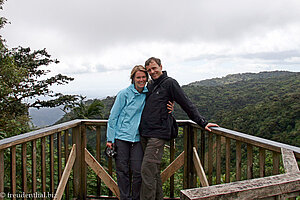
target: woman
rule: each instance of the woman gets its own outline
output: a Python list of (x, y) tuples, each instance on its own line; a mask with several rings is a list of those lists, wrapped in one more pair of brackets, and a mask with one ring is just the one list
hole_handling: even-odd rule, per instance
[[(130, 77), (131, 79), (131, 85), (118, 93), (114, 104), (111, 110), (108, 122), (107, 133), (107, 146), (110, 148), (115, 147), (117, 153), (115, 158), (117, 179), (118, 185), (120, 192), (120, 199), (125, 200), (129, 199), (138, 200), (140, 195), (141, 177), (140, 173), (143, 156), (143, 150), (140, 141), (140, 137), (138, 129), (140, 122), (142, 112), (145, 104), (146, 96), (148, 90), (145, 86), (148, 80), (148, 74), (145, 68), (141, 65), (137, 65), (132, 69)], [(129, 175), (130, 169), (132, 173), (132, 187), (131, 187)], [(167, 106), (169, 110), (173, 110), (172, 104)]]

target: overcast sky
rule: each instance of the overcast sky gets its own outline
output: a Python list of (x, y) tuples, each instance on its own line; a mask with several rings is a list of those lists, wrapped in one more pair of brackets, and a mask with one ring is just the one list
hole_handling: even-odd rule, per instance
[(129, 74), (132, 67), (138, 64), (144, 64), (145, 60), (152, 56), (161, 58), (163, 67), (174, 78), (182, 85), (195, 81), (224, 76), (229, 74), (277, 70), (300, 71), (300, 0), (189, 0), (106, 0), (8, 0), (4, 5), (0, 15), (7, 18), (11, 23), (5, 26), (1, 33), (10, 48), (18, 46), (29, 47), (34, 50), (46, 48), (48, 53), (59, 60), (60, 64), (49, 66), (53, 74), (61, 73), (75, 78), (75, 80), (66, 86), (53, 88), (57, 92), (85, 95), (89, 98), (101, 98), (114, 95), (121, 89), (130, 85)]

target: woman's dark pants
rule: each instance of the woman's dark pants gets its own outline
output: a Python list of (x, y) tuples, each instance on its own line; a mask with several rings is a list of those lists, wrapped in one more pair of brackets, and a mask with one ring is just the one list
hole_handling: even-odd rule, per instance
[[(115, 141), (117, 148), (117, 155), (115, 159), (116, 163), (116, 170), (118, 186), (120, 191), (120, 200), (140, 200), (140, 189), (142, 181), (141, 176), (141, 167), (143, 156), (143, 152), (142, 147), (140, 142), (136, 142), (134, 143), (116, 139), (118, 140)], [(130, 170), (132, 173), (132, 188), (130, 182)]]

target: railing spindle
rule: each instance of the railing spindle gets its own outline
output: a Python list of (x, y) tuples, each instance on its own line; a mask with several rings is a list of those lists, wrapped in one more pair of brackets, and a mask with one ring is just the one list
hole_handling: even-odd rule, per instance
[(0, 193), (4, 192), (4, 150), (0, 150)]
[(221, 136), (219, 135), (217, 135), (216, 140), (216, 147), (217, 145), (216, 152), (216, 184), (220, 184), (221, 182)]
[[(172, 163), (174, 161), (175, 157), (175, 139), (172, 139), (170, 142), (170, 163)], [(170, 178), (170, 198), (174, 198), (174, 176), (173, 174)]]
[[(101, 165), (101, 126), (96, 126), (96, 159)], [(97, 175), (97, 196), (100, 196), (101, 194), (101, 180)]]
[[(65, 166), (68, 159), (69, 153), (69, 140), (68, 142), (69, 136), (68, 138), (69, 134), (69, 130), (66, 130), (64, 134), (64, 144), (65, 160)], [(69, 181), (68, 181), (65, 188), (65, 199), (69, 199)]]
[(22, 188), (24, 193), (26, 194), (27, 192), (27, 143), (23, 143), (25, 144), (22, 144)]
[(213, 165), (213, 135), (209, 133), (208, 136), (208, 181), (209, 185), (212, 185), (212, 181)]
[(273, 151), (272, 153), (273, 153), (273, 175), (275, 175), (279, 174), (279, 170), (280, 158), (280, 154), (276, 152)]
[(62, 173), (62, 140), (61, 136), (64, 131), (60, 131), (62, 132), (58, 132), (57, 135), (57, 151), (58, 167), (57, 165), (58, 169), (58, 182), (60, 182)]
[(231, 151), (231, 142), (230, 138), (226, 138), (226, 151), (225, 149), (226, 153), (226, 169), (225, 178), (225, 182), (228, 183), (230, 182), (230, 161), (231, 161), (230, 159), (231, 155), (230, 157)]
[(265, 177), (265, 155), (266, 157), (265, 153), (265, 149), (260, 147), (259, 150), (259, 163), (260, 177)]
[(251, 144), (247, 144), (247, 179), (252, 179), (253, 177), (253, 146)]
[(78, 126), (73, 128), (72, 129), (72, 136), (73, 144), (76, 144), (76, 151), (77, 153), (76, 158), (73, 169), (73, 173), (74, 177), (73, 182), (73, 196), (78, 199), (82, 199), (84, 197), (80, 196), (82, 195), (81, 190), (81, 176), (82, 178), (81, 172), (82, 174), (81, 167), (82, 158), (81, 149), (81, 143), (82, 145), (81, 136), (81, 131), (80, 126)]
[(241, 156), (242, 158), (241, 154), (242, 156), (241, 149), (241, 142), (237, 140), (236, 143), (236, 179), (237, 181), (241, 180)]
[(44, 136), (41, 140), (41, 173), (42, 181), (41, 179), (42, 183), (42, 193), (45, 193), (46, 191), (46, 139)]
[(56, 193), (54, 191), (55, 188), (54, 187), (54, 135), (52, 135), (54, 134), (50, 135), (50, 190), (51, 194), (52, 194)]
[[(12, 194), (16, 194), (16, 146), (12, 146), (11, 149), (11, 192)], [(15, 199), (14, 197), (13, 199)]]
[(201, 159), (200, 161), (203, 167), (205, 166), (205, 131), (203, 130), (200, 131), (201, 136), (200, 137), (201, 139), (200, 144), (201, 142), (200, 149), (200, 159)]
[(37, 190), (37, 154), (36, 156), (37, 152), (36, 140), (33, 140), (32, 143), (32, 193), (35, 193)]

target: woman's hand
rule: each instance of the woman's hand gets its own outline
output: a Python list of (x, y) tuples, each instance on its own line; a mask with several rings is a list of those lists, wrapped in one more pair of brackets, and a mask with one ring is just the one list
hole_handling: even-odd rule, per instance
[(107, 142), (106, 144), (107, 148), (108, 146), (111, 150), (113, 145), (112, 142)]
[(168, 101), (169, 103), (167, 105), (167, 109), (170, 111), (167, 113), (172, 113), (174, 110), (175, 102), (173, 101), (174, 102)]

